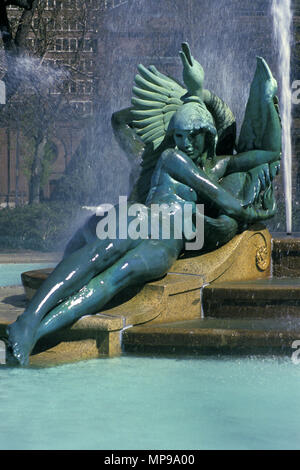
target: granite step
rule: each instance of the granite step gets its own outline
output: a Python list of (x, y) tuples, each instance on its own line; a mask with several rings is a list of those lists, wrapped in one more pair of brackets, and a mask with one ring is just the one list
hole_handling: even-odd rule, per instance
[(300, 234), (293, 234), (293, 236), (278, 236), (272, 239), (272, 271), (274, 277), (299, 277), (300, 273)]
[(287, 320), (277, 319), (222, 319), (206, 318), (181, 322), (167, 323), (159, 325), (150, 325), (136, 326), (125, 331), (123, 335), (123, 351), (128, 352), (140, 353), (203, 354), (222, 354), (239, 355), (248, 354), (252, 355), (263, 354), (279, 354), (292, 355), (295, 345), (294, 341), (300, 340), (300, 319)]
[[(114, 317), (107, 314), (107, 323), (97, 315), (84, 317), (74, 325), (57, 333), (40, 342), (30, 359), (30, 365), (48, 366), (92, 358), (101, 357), (101, 351), (105, 350), (104, 356), (108, 357), (121, 349), (126, 353), (146, 353), (150, 352), (156, 354), (164, 353), (205, 354), (286, 354), (291, 355), (293, 351), (293, 342), (300, 339), (300, 317), (275, 318), (271, 317), (259, 318), (255, 317), (235, 318), (214, 318), (210, 317), (190, 319), (182, 321), (156, 323), (150, 322), (133, 326), (123, 318), (121, 314)], [(26, 303), (24, 292), (21, 287), (0, 288), (1, 299), (0, 306), (0, 335), (4, 333), (6, 325), (15, 320), (22, 312)]]
[(203, 288), (202, 295), (202, 306), (205, 317), (226, 318), (300, 318), (300, 278), (273, 278), (249, 281), (239, 281), (214, 283)]

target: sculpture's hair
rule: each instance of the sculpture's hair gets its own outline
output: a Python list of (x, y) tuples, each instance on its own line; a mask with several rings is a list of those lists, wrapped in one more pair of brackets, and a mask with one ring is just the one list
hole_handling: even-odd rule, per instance
[(217, 131), (213, 117), (204, 104), (197, 96), (192, 96), (185, 99), (183, 105), (175, 112), (170, 121), (167, 131), (167, 135), (173, 136), (175, 129), (199, 131), (203, 130), (206, 134), (206, 139), (207, 157), (213, 159), (216, 154), (216, 147), (218, 139)]

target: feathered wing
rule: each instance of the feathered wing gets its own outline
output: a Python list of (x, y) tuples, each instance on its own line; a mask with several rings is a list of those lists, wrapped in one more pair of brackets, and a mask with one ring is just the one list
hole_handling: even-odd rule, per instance
[(167, 148), (174, 145), (171, 138), (167, 135), (167, 131), (170, 120), (179, 107), (183, 104), (182, 97), (186, 94), (186, 90), (173, 79), (161, 73), (153, 66), (146, 67), (142, 65), (138, 65), (138, 73), (135, 78), (135, 85), (133, 89), (132, 107), (130, 111), (132, 116), (131, 127), (144, 144), (144, 151), (141, 158), (141, 172), (131, 194), (130, 198), (144, 203), (150, 188), (152, 174), (158, 159), (162, 152)]
[(268, 108), (270, 104), (270, 99), (273, 99), (274, 105), (277, 108), (278, 101), (275, 95), (277, 88), (276, 81), (272, 75), (271, 71), (265, 60), (261, 57), (257, 57), (257, 66), (251, 86), (243, 123), (241, 129), (237, 149), (238, 153), (250, 150), (259, 149), (263, 149), (264, 133), (265, 135), (269, 117)]
[(117, 141), (125, 152), (133, 168), (140, 166), (140, 174), (131, 192), (130, 199), (134, 199), (143, 203), (150, 188), (152, 174), (158, 159), (162, 152), (168, 147), (173, 145), (172, 139), (165, 134), (172, 116), (183, 103), (181, 99), (188, 91), (171, 78), (161, 73), (153, 66), (146, 67), (139, 65), (133, 89), (132, 107), (114, 113), (112, 117), (112, 125)]
[(133, 107), (131, 111), (133, 118), (132, 125), (145, 144), (152, 144), (154, 152), (159, 147), (164, 140), (169, 123), (172, 116), (183, 103), (181, 98), (186, 94), (186, 90), (180, 85), (172, 79), (162, 74), (153, 66), (147, 68), (142, 65), (138, 65), (138, 73), (135, 78), (136, 87), (135, 85), (132, 91), (135, 96), (131, 99)]

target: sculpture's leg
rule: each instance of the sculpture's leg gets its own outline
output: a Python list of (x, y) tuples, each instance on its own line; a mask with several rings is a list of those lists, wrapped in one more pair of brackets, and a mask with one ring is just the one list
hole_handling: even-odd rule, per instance
[(115, 262), (129, 250), (136, 246), (141, 240), (132, 240), (129, 238), (122, 240), (97, 240), (93, 243), (87, 245), (73, 253), (68, 257), (62, 260), (36, 293), (32, 299), (29, 305), (21, 316), (12, 324), (8, 326), (7, 331), (9, 343), (14, 352), (14, 355), (22, 361), (23, 355), (28, 356), (37, 329), (40, 322), (47, 312), (56, 306), (58, 302), (68, 297), (79, 290), (85, 285), (95, 276), (110, 266)]
[[(82, 316), (99, 312), (104, 305), (119, 292), (130, 285), (139, 284), (158, 278), (166, 274), (179, 255), (183, 247), (184, 240), (144, 240), (138, 246), (127, 253), (109, 268), (94, 278), (77, 293), (57, 306), (46, 315), (40, 324), (35, 337), (35, 343), (42, 337), (74, 322)], [(214, 239), (217, 247), (232, 239), (238, 231), (238, 223), (233, 219), (221, 214), (216, 220), (205, 216), (205, 241)]]
[[(68, 257), (70, 254), (86, 245), (95, 241), (97, 237), (96, 232), (98, 222), (104, 217), (94, 214), (88, 218), (85, 222), (75, 233), (69, 241), (65, 249), (64, 254), (64, 258)], [(114, 207), (117, 209), (117, 206)]]
[(234, 219), (225, 215), (221, 215), (215, 219), (205, 216), (204, 233), (204, 250), (211, 250), (216, 249), (220, 247), (229, 241), (238, 233), (240, 228), (238, 222)]
[(181, 252), (183, 244), (183, 240), (143, 240), (138, 246), (128, 252), (110, 267), (100, 274), (95, 277), (84, 287), (77, 293), (73, 295), (50, 311), (42, 321), (30, 346), (23, 343), (21, 335), (18, 345), (18, 358), (21, 364), (27, 364), (30, 352), (37, 340), (46, 334), (50, 333), (69, 325), (78, 320), (81, 316), (98, 312), (110, 300), (119, 292), (129, 286), (134, 285), (142, 284), (150, 280), (159, 278), (166, 274)]

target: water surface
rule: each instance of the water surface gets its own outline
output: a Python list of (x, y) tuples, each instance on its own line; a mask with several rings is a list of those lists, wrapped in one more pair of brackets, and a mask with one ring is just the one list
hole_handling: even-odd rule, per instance
[(94, 360), (43, 369), (18, 369), (2, 367), (0, 371), (0, 449), (198, 449), (300, 449), (299, 411), (300, 365), (296, 365), (288, 358), (262, 358), (258, 357), (240, 358), (160, 358), (124, 356), (119, 358)]

